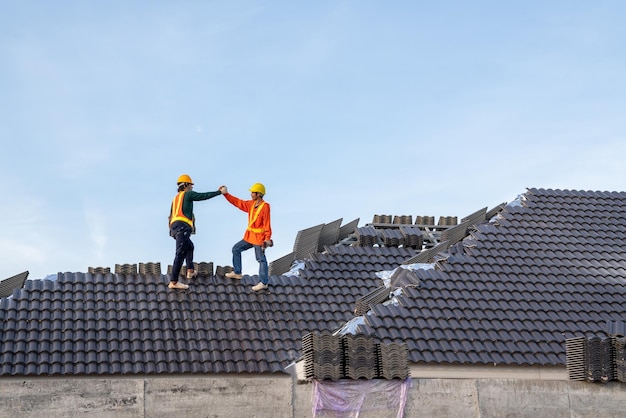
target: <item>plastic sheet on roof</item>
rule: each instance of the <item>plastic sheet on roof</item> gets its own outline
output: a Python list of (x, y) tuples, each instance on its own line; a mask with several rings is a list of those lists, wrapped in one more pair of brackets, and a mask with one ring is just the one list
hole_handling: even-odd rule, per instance
[(390, 287), (391, 281), (391, 277), (396, 271), (399, 268), (416, 271), (417, 270), (427, 270), (434, 269), (434, 263), (428, 264), (430, 263), (417, 263), (413, 264), (409, 264), (400, 266), (395, 269), (391, 270), (381, 271), (375, 273), (376, 276), (382, 279), (385, 287)]
[(283, 273), (283, 276), (299, 276), (299, 272), (305, 268), (305, 264), (303, 261), (297, 260), (295, 261), (294, 261), (289, 271), (285, 273)]
[(358, 316), (345, 323), (342, 327), (342, 328), (337, 331), (336, 334), (340, 335), (351, 334), (356, 334), (356, 329), (359, 325), (363, 325), (365, 321), (364, 320), (364, 316)]
[(519, 207), (523, 206), (522, 201), (526, 199), (524, 195), (518, 195), (514, 201), (509, 202), (507, 206), (515, 207)]
[(375, 379), (371, 380), (363, 380), (313, 381), (313, 418), (331, 417), (336, 418), (356, 418), (363, 412), (393, 412), (397, 418), (404, 417), (404, 408), (406, 403), (408, 390), (411, 386), (411, 378), (402, 380), (398, 379), (392, 380)]
[(389, 301), (385, 303), (385, 305), (391, 303), (395, 306), (398, 306), (399, 303), (397, 298), (403, 294), (404, 293), (402, 288), (398, 288), (391, 293), (390, 299)]

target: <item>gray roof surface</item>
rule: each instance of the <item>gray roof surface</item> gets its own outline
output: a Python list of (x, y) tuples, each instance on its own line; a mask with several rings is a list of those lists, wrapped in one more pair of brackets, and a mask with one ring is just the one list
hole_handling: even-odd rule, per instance
[(564, 365), (566, 361), (565, 339), (579, 336), (604, 335), (608, 321), (622, 321), (625, 315), (626, 286), (626, 193), (618, 193), (529, 189), (518, 206), (510, 204), (490, 222), (477, 225), (468, 238), (449, 248), (445, 254), (439, 254), (436, 269), (418, 271), (419, 287), (405, 289), (397, 305), (377, 306), (366, 317), (361, 332), (377, 336), (383, 341), (403, 339), (408, 344), (410, 361), (422, 363), (496, 364), (519, 365)]
[[(409, 247), (326, 245), (324, 253), (312, 253), (299, 275), (271, 275), (269, 292), (255, 293), (249, 289), (258, 277), (246, 275), (240, 283), (217, 275), (196, 279), (189, 291), (167, 290), (168, 276), (163, 274), (59, 273), (57, 280), (29, 280), (10, 297), (0, 299), (0, 376), (220, 373), (284, 373), (284, 368), (301, 357), (302, 337), (308, 332), (334, 331), (353, 318), (358, 300), (382, 287), (383, 282), (375, 273), (396, 268), (421, 252)], [(577, 336), (603, 333), (609, 321), (623, 321), (626, 291), (626, 193), (528, 189), (518, 204), (502, 205), (500, 213), (486, 222), (471, 222), (467, 229), (469, 236), (450, 245), (439, 243), (434, 269), (414, 271), (419, 280), (404, 276), (391, 283), (403, 286), (396, 303), (374, 303), (357, 330), (385, 342), (406, 342), (410, 361), (421, 363), (449, 364), (566, 365), (565, 339)]]

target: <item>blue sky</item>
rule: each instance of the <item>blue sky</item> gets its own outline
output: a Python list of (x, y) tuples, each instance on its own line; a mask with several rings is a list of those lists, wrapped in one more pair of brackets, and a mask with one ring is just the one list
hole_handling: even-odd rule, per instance
[[(341, 218), (346, 222), (359, 218), (362, 227), (377, 214), (463, 217), (479, 209), (513, 200), (528, 187), (625, 191), (626, 120), (625, 3), (618, 1), (458, 1), (436, 2), (414, 1), (58, 1), (0, 0), (0, 133), (2, 141), (0, 232), (0, 279), (29, 270), (31, 278), (129, 263), (161, 262), (163, 272), (173, 260), (174, 242), (167, 234), (167, 217), (179, 174), (191, 174), (197, 191), (214, 191), (224, 183), (234, 195), (248, 199), (251, 184), (264, 182), (272, 209), (275, 247), (267, 252), (270, 261), (291, 252), (298, 231)], [(194, 205), (198, 226), (195, 260), (230, 266), (232, 245), (242, 237), (247, 217), (220, 197)], [(258, 269), (252, 252), (244, 253), (244, 273), (255, 274)]]

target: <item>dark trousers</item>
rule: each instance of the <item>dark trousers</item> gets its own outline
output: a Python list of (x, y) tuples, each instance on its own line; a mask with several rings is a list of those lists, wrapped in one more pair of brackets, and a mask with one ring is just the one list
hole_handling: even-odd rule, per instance
[(193, 261), (194, 245), (190, 238), (193, 229), (187, 223), (180, 221), (176, 221), (171, 226), (171, 234), (176, 241), (175, 257), (173, 263), (171, 281), (175, 282), (178, 281), (179, 275), (182, 267), (184, 261), (188, 270), (194, 268)]

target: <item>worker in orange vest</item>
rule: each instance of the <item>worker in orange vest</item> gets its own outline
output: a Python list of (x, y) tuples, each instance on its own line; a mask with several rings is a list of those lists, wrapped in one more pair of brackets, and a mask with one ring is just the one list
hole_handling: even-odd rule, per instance
[(212, 192), (201, 193), (193, 191), (193, 182), (189, 175), (183, 174), (177, 179), (178, 192), (172, 203), (169, 218), (170, 235), (176, 240), (176, 248), (170, 281), (168, 287), (172, 289), (186, 289), (190, 286), (177, 281), (184, 261), (187, 268), (186, 278), (189, 280), (195, 277), (198, 273), (194, 269), (193, 257), (194, 251), (194, 245), (190, 238), (191, 234), (195, 232), (195, 218), (193, 214), (193, 202), (210, 199), (221, 194), (220, 190)]
[(236, 207), (248, 214), (248, 224), (242, 240), (236, 243), (232, 249), (233, 259), (233, 271), (226, 274), (225, 277), (236, 279), (242, 279), (242, 261), (241, 253), (254, 247), (256, 259), (259, 264), (259, 283), (252, 287), (252, 290), (259, 291), (268, 288), (269, 277), (268, 276), (268, 265), (265, 253), (265, 248), (273, 246), (271, 225), (270, 218), (270, 205), (263, 200), (266, 191), (264, 185), (260, 183), (255, 183), (249, 190), (251, 193), (251, 200), (242, 200), (228, 193), (227, 186), (220, 187), (220, 191), (228, 201)]

